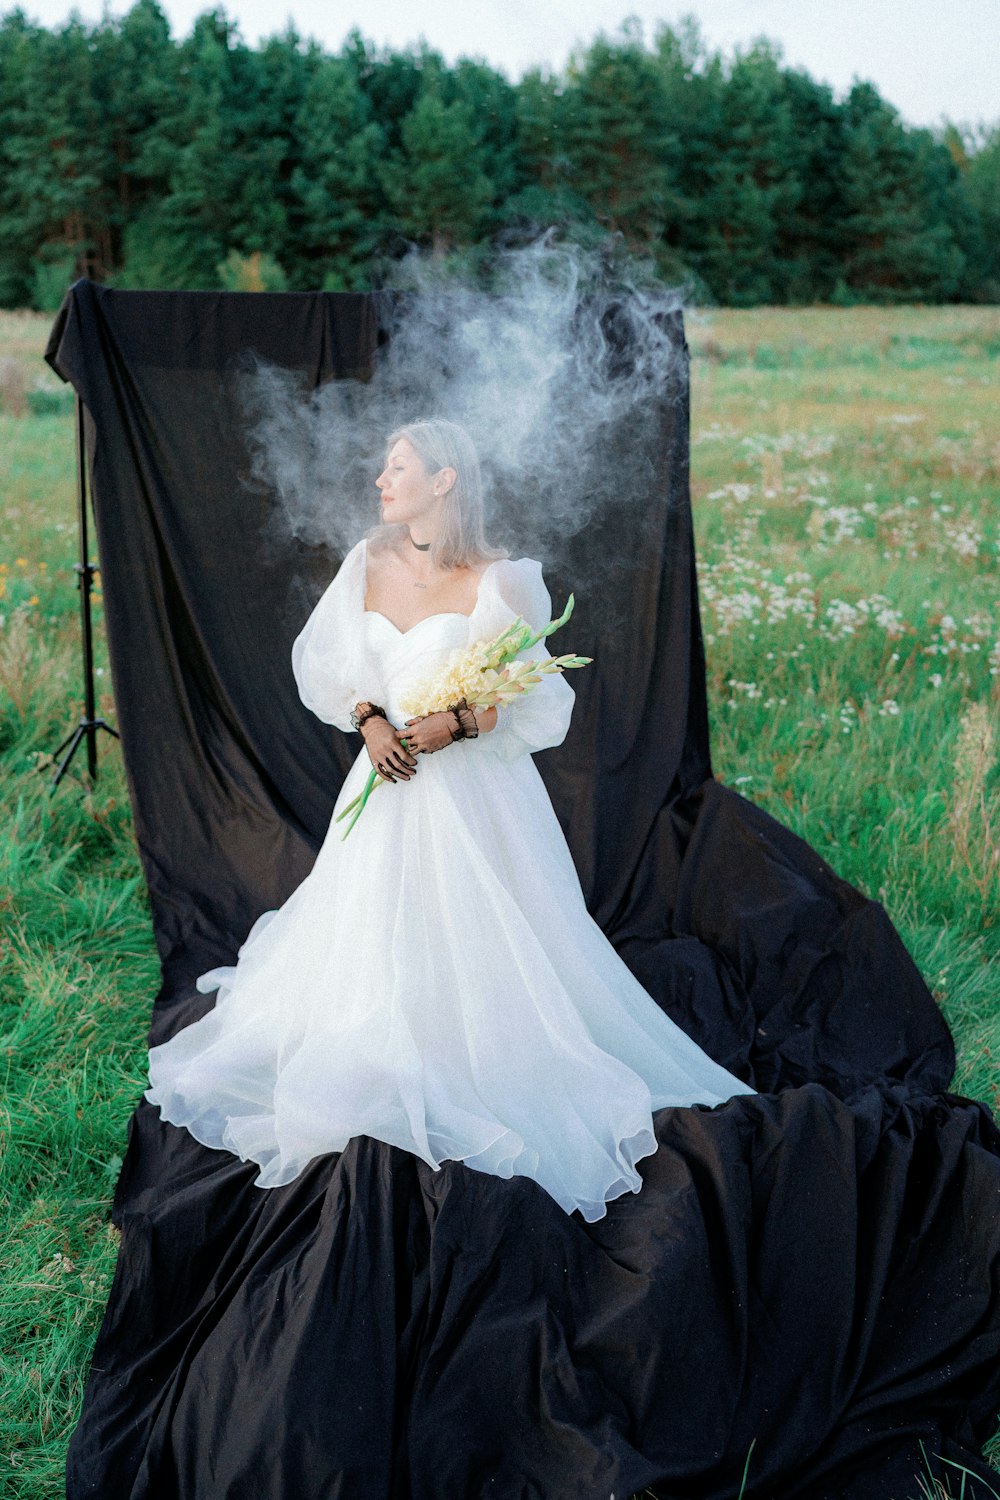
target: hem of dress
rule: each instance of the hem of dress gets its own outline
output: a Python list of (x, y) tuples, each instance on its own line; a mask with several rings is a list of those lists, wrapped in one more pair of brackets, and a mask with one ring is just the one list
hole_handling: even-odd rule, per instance
[[(233, 1118), (228, 1115), (222, 1133), (205, 1126), (198, 1117), (187, 1121), (175, 1108), (177, 1096), (161, 1101), (156, 1086), (150, 1086), (142, 1097), (159, 1111), (163, 1121), (186, 1131), (207, 1149), (224, 1152), (244, 1163), (252, 1162), (260, 1169), (252, 1184), (264, 1190), (285, 1186), (297, 1179), (320, 1156), (342, 1153), (351, 1140), (364, 1136), (406, 1151), (437, 1173), (448, 1162), (454, 1162), (475, 1171), (507, 1181), (515, 1177), (529, 1177), (568, 1214), (579, 1212), (586, 1222), (592, 1223), (606, 1216), (609, 1204), (628, 1193), (638, 1194), (644, 1184), (636, 1164), (656, 1153), (659, 1143), (652, 1128), (645, 1127), (622, 1138), (616, 1145), (621, 1170), (601, 1188), (602, 1196), (579, 1197), (559, 1191), (555, 1185), (548, 1186), (537, 1178), (538, 1152), (527, 1146), (518, 1132), (506, 1127), (491, 1145), (466, 1154), (441, 1156), (438, 1160), (429, 1159), (413, 1146), (404, 1146), (366, 1131), (359, 1131), (339, 1145), (326, 1145), (286, 1174), (278, 1149), (265, 1160), (240, 1150), (232, 1136), (227, 1140)], [(502, 1160), (509, 1170), (499, 1172), (492, 1167), (477, 1167), (474, 1159), (509, 1137), (513, 1150)], [(525, 1167), (518, 1169), (518, 1159), (527, 1158)]]

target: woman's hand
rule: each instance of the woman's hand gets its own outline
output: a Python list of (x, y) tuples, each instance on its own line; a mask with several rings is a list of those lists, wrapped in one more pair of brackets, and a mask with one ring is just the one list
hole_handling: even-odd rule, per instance
[[(409, 748), (416, 753), (430, 753), (452, 742), (458, 725), (456, 715), (449, 711), (442, 711), (407, 720), (403, 735)], [(474, 717), (480, 734), (491, 731), (495, 726), (497, 721), (497, 711), (495, 707), (474, 710)]]
[(409, 735), (403, 731), (397, 731), (386, 719), (374, 714), (363, 723), (361, 732), (373, 766), (387, 779), (394, 782), (398, 779), (407, 780), (416, 773), (416, 762), (412, 753), (400, 744), (401, 738), (406, 737), (409, 745)]
[(405, 728), (401, 733), (406, 740), (408, 748), (414, 753), (431, 753), (451, 743), (457, 726), (456, 716), (447, 710), (407, 720)]

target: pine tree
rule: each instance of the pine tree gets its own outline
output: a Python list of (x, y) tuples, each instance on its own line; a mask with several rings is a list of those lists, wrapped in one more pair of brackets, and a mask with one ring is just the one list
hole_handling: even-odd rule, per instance
[(380, 177), (402, 232), (418, 238), (429, 236), (433, 257), (441, 260), (453, 246), (472, 243), (480, 232), (494, 196), (494, 186), (485, 169), (488, 151), (484, 145), (481, 125), (475, 120), (471, 106), (463, 100), (444, 101), (439, 79), (431, 72), (418, 99), (401, 124), (401, 151), (381, 165)]
[(978, 233), (975, 253), (980, 272), (969, 292), (970, 298), (1000, 303), (1000, 124), (989, 132), (970, 156), (964, 182), (968, 202), (976, 220)]
[(2, 219), (6, 286), (27, 284), (32, 298), (39, 272), (46, 287), (52, 283), (44, 274), (46, 266), (59, 266), (63, 285), (83, 274), (101, 277), (108, 261), (107, 208), (102, 192), (107, 173), (108, 140), (102, 102), (96, 97), (88, 31), (75, 15), (58, 33), (32, 27), (18, 10), (3, 22), (4, 113)]
[(385, 134), (386, 150), (393, 154), (403, 150), (402, 125), (419, 100), (427, 74), (439, 78), (446, 70), (443, 57), (421, 41), (418, 47), (396, 52), (379, 47), (366, 40), (355, 27), (348, 35), (340, 55), (351, 68), (370, 104), (372, 118), (378, 121)]
[[(925, 133), (907, 131), (895, 112), (869, 83), (855, 83), (846, 102), (846, 149), (842, 168), (845, 241), (843, 272), (845, 288), (856, 299), (890, 303), (908, 300), (933, 300), (952, 295), (963, 277), (964, 258), (951, 229), (941, 214), (940, 194), (932, 178), (938, 164)], [(946, 147), (938, 148), (947, 157)]]
[(109, 18), (94, 31), (92, 53), (94, 88), (104, 107), (102, 133), (107, 141), (102, 190), (107, 235), (102, 274), (105, 280), (117, 282), (125, 253), (125, 238), (130, 224), (148, 204), (154, 203), (167, 191), (169, 159), (160, 148), (166, 123), (180, 108), (178, 55), (170, 36), (169, 22), (156, 0), (138, 0), (122, 18)]
[(626, 21), (617, 40), (601, 35), (582, 55), (571, 58), (566, 90), (561, 100), (562, 136), (572, 167), (569, 180), (579, 197), (589, 204), (597, 220), (610, 231), (621, 233), (632, 248), (644, 251), (667, 230), (679, 209), (676, 181), (680, 144), (668, 121), (667, 101), (659, 68), (646, 51), (638, 21)]
[(219, 286), (218, 268), (233, 248), (246, 254), (262, 250), (280, 264), (287, 248), (292, 171), (291, 138), (305, 83), (305, 63), (298, 52), (295, 32), (283, 39), (271, 39), (260, 53), (247, 48), (221, 9), (202, 13), (179, 50), (183, 108), (169, 124), (173, 141), (167, 193), (132, 228), (157, 249), (157, 267), (161, 285), (210, 288)]
[(702, 275), (699, 259), (705, 232), (702, 204), (707, 184), (715, 167), (721, 137), (722, 99), (725, 80), (720, 56), (711, 53), (704, 41), (696, 17), (688, 15), (674, 28), (661, 23), (655, 32), (653, 53), (664, 94), (666, 117), (681, 146), (676, 162), (674, 192), (675, 210), (653, 252), (662, 274), (679, 282), (689, 281), (698, 300), (714, 300), (715, 294)]
[(518, 86), (516, 104), (514, 170), (513, 190), (499, 208), (499, 218), (511, 229), (532, 237), (553, 226), (578, 239), (585, 236), (585, 226), (597, 225), (590, 204), (573, 187), (574, 167), (565, 137), (561, 81), (556, 77), (533, 68), (525, 73)]
[(794, 154), (794, 166), (799, 190), (794, 202), (786, 204), (778, 219), (776, 238), (776, 300), (800, 304), (828, 301), (837, 283), (844, 249), (840, 173), (846, 145), (843, 112), (835, 101), (830, 86), (813, 81), (804, 71), (786, 71), (783, 79), (790, 120), (790, 141)]
[(0, 20), (0, 306), (28, 306), (32, 284), (32, 257), (38, 245), (38, 226), (23, 200), (28, 183), (19, 171), (29, 108), (29, 81), (33, 53), (40, 43), (41, 28), (29, 21), (22, 9), (18, 8)]
[(216, 269), (234, 245), (232, 223), (238, 209), (244, 167), (237, 152), (240, 134), (234, 117), (247, 106), (237, 27), (219, 9), (199, 15), (188, 38), (180, 44), (178, 63), (182, 106), (173, 119), (164, 122), (160, 149), (167, 153), (167, 191), (132, 222), (125, 270), (134, 279), (139, 251), (149, 278), (146, 285), (211, 290), (219, 285)]
[(723, 81), (716, 66), (711, 69), (708, 81), (705, 177), (693, 213), (694, 244), (688, 252), (693, 263), (720, 302), (741, 306), (780, 301), (783, 276), (781, 262), (782, 230), (801, 200), (802, 185), (797, 168), (797, 145), (794, 120), (779, 64), (779, 52), (770, 43), (759, 41), (745, 54), (738, 53), (728, 76)]
[(295, 123), (300, 159), (291, 179), (297, 207), (293, 215), (295, 254), (289, 263), (297, 286), (321, 286), (329, 290), (350, 290), (366, 284), (367, 265), (385, 230), (387, 209), (378, 174), (385, 152), (385, 131), (374, 118), (370, 99), (362, 89), (350, 59), (318, 57)]
[(518, 180), (517, 141), (518, 136), (517, 89), (495, 70), (484, 63), (462, 57), (442, 81), (442, 95), (448, 102), (457, 101), (466, 104), (477, 124), (479, 141), (478, 165), (490, 183), (492, 197), (498, 202), (504, 201), (516, 188)]

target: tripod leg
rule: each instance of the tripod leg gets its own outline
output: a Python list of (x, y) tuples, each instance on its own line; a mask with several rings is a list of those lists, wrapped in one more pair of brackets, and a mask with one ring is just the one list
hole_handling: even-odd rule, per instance
[(100, 718), (91, 721), (81, 720), (77, 727), (60, 745), (53, 753), (52, 759), (56, 759), (65, 746), (70, 746), (51, 784), (50, 793), (54, 792), (66, 770), (82, 738), (86, 735), (88, 739), (88, 768), (92, 786), (96, 784), (97, 774), (96, 751), (96, 730), (103, 729), (115, 738), (120, 739), (119, 732)]
[(50, 787), (50, 794), (54, 792), (67, 768), (85, 731), (84, 724), (82, 720), (68, 740), (64, 741), (54, 755), (58, 755), (63, 746), (69, 743), (70, 747), (67, 753), (59, 767)]

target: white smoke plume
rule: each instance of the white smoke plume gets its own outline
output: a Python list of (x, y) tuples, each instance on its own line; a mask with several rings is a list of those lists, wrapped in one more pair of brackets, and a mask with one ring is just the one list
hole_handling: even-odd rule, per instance
[(487, 538), (516, 556), (533, 555), (548, 569), (570, 560), (573, 538), (595, 524), (606, 530), (598, 553), (638, 557), (646, 518), (665, 514), (662, 459), (671, 409), (687, 395), (687, 350), (680, 327), (685, 292), (660, 285), (647, 265), (622, 256), (554, 242), (550, 232), (525, 248), (497, 252), (489, 291), (440, 277), (433, 261), (414, 251), (398, 265), (394, 290), (398, 300), (390, 337), (377, 350), (369, 379), (337, 378), (308, 391), (303, 375), (254, 359), (239, 373), (237, 398), (246, 430), (247, 481), (274, 495), (274, 524), (307, 545), (328, 546), (340, 556), (382, 516), (375, 480), (384, 465), (386, 436), (397, 424), (434, 415), (463, 423), (476, 444), (484, 473)]

